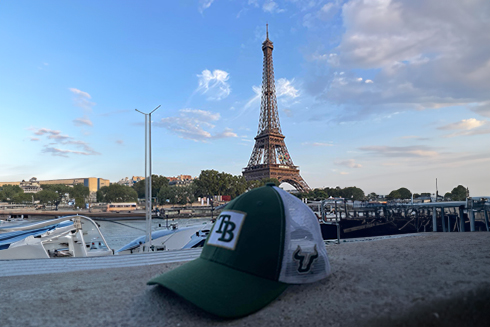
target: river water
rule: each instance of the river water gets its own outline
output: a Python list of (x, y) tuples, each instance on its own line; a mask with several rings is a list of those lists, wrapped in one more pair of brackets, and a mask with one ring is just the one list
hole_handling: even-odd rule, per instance
[[(138, 237), (145, 235), (146, 221), (144, 220), (132, 220), (110, 221), (96, 220), (100, 227), (99, 227), (110, 248), (117, 250)], [(202, 225), (211, 222), (211, 218), (182, 218), (180, 219), (168, 219), (168, 227), (172, 224), (176, 223), (179, 228)], [(167, 223), (165, 219), (152, 219), (152, 231), (163, 229), (166, 229)]]

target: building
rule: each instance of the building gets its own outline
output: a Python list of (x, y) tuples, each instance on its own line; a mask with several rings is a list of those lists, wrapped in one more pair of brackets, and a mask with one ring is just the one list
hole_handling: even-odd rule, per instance
[(36, 177), (32, 177), (28, 182), (24, 181), (20, 182), (19, 186), (23, 189), (24, 193), (36, 193), (42, 190), (41, 186), (39, 182)]
[[(88, 187), (91, 194), (94, 193), (94, 194), (102, 187), (110, 185), (110, 181), (106, 179), (99, 178), (93, 177), (86, 178), (71, 178), (67, 179), (45, 180), (41, 180), (37, 181), (40, 185), (45, 184), (51, 184), (49, 185), (57, 184), (61, 184), (69, 186), (73, 186), (77, 184), (82, 184)], [(22, 180), (22, 182), (0, 182), (0, 187), (4, 185), (18, 185), (22, 187), (20, 183), (29, 183)]]
[(131, 187), (136, 183), (140, 181), (145, 179), (144, 177), (138, 176), (132, 176), (132, 178), (125, 177), (116, 183), (118, 184)]
[(180, 175), (176, 177), (166, 177), (169, 181), (169, 185), (172, 186), (184, 186), (188, 185), (192, 183), (194, 179), (191, 175)]

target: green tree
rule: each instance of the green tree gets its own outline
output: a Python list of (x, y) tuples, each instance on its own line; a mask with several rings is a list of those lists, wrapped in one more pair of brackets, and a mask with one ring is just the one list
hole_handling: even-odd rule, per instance
[(22, 192), (23, 193), (17, 193), (13, 196), (12, 201), (12, 202), (17, 203), (32, 203), (32, 201), (33, 195), (31, 194), (26, 193)]
[(0, 200), (5, 201), (12, 201), (15, 195), (20, 193), (24, 193), (24, 192), (20, 186), (16, 185), (12, 185), (8, 184), (1, 187), (0, 196)]
[(232, 199), (244, 193), (247, 189), (248, 184), (244, 176), (232, 176), (228, 190), (226, 191), (226, 195), (230, 195)]
[(412, 194), (407, 188), (403, 187), (396, 190), (391, 191), (389, 195), (386, 197), (389, 199), (411, 199), (411, 196)]
[(71, 194), (70, 193), (73, 189), (72, 187), (62, 184), (41, 184), (42, 189), (45, 190), (53, 191), (63, 195), (67, 193)]
[(447, 192), (446, 194), (445, 192), (444, 199), (446, 201), (451, 201), (452, 199), (452, 194), (451, 192)]
[(131, 187), (126, 186), (118, 184), (113, 184), (103, 187), (97, 191), (97, 202), (136, 202), (138, 198), (137, 192)]
[(39, 203), (46, 204), (55, 204), (59, 199), (59, 194), (54, 191), (50, 190), (46, 190), (42, 189), (44, 190), (38, 192), (35, 194), (35, 198), (41, 202)]
[[(164, 187), (168, 186), (169, 182), (169, 180), (165, 177), (161, 175), (153, 175), (152, 173), (152, 196), (156, 196), (162, 187)], [(145, 180), (140, 180), (131, 187), (137, 192), (138, 198), (145, 198)]]
[(188, 203), (192, 203), (196, 201), (196, 197), (195, 195), (196, 191), (194, 185), (190, 184), (185, 186), (172, 186), (162, 187), (158, 193), (157, 196), (158, 203), (163, 204), (169, 203), (172, 204), (177, 204), (184, 205)]
[(85, 208), (85, 201), (84, 197), (76, 197), (75, 200), (75, 202), (74, 206), (80, 208)]
[(196, 195), (201, 197), (205, 196), (216, 195), (218, 194), (219, 184), (219, 175), (218, 171), (214, 170), (202, 170), (198, 178), (194, 180), (196, 187)]
[(411, 199), (411, 196), (412, 194), (407, 188), (403, 187), (401, 188), (399, 188), (398, 191), (400, 195), (400, 199)]
[(307, 192), (299, 192), (295, 194), (298, 198), (306, 198), (309, 200), (320, 200), (328, 198), (329, 196), (325, 189), (317, 188)]
[(372, 192), (367, 195), (368, 200), (369, 200), (373, 201), (378, 199), (378, 195), (374, 192)]
[(453, 190), (451, 192), (451, 199), (454, 201), (465, 201), (467, 196), (467, 188), (466, 188), (462, 185), (458, 185), (457, 187), (453, 188)]
[(90, 194), (89, 188), (81, 184), (77, 184), (73, 186), (73, 188), (70, 187), (68, 191), (68, 194), (69, 192), (71, 198), (81, 198), (86, 199)]
[(363, 190), (354, 186), (352, 187), (347, 187), (342, 190), (342, 194), (344, 198), (353, 200), (357, 200), (360, 201), (365, 199), (365, 195)]
[(392, 191), (387, 195), (387, 199), (393, 200), (396, 199), (401, 199), (401, 195), (399, 191), (398, 190), (394, 190)]

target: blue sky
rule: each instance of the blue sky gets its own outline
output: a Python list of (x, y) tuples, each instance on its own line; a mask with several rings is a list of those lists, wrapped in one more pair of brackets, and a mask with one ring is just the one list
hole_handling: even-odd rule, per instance
[(269, 23), (269, 35), (274, 44), (273, 56), (281, 126), (291, 157), (310, 187), (358, 186), (368, 193), (386, 194), (400, 187), (407, 187), (413, 192), (434, 192), (437, 177), (441, 194), (460, 184), (469, 187), (471, 195), (490, 195), (490, 33), (490, 2), (485, 0), (468, 2), (435, 0), (378, 1), (275, 1), (188, 0), (179, 1), (0, 1), (0, 181), (16, 181), (33, 177), (47, 179), (94, 176), (116, 181), (127, 176), (144, 175), (144, 117), (133, 109), (149, 112), (157, 106), (162, 106), (153, 116), (153, 172), (167, 177), (186, 173), (197, 177), (202, 169), (212, 169), (238, 175), (249, 161), (258, 127), (263, 58), (261, 44), (265, 38), (265, 24)]

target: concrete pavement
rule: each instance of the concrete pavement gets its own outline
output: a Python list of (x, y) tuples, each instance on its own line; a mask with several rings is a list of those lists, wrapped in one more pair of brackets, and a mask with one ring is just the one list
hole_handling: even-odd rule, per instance
[(48, 273), (0, 277), (0, 326), (12, 326), (261, 326), (490, 326), (490, 232), (476, 232), (472, 233), (426, 233), (416, 236), (365, 242), (330, 245), (327, 249), (333, 272), (329, 278), (313, 284), (289, 287), (281, 296), (261, 311), (241, 319), (224, 320), (205, 313), (164, 288), (146, 285), (147, 281), (154, 276), (178, 266), (183, 263), (157, 263), (141, 266), (85, 270), (66, 273)]

